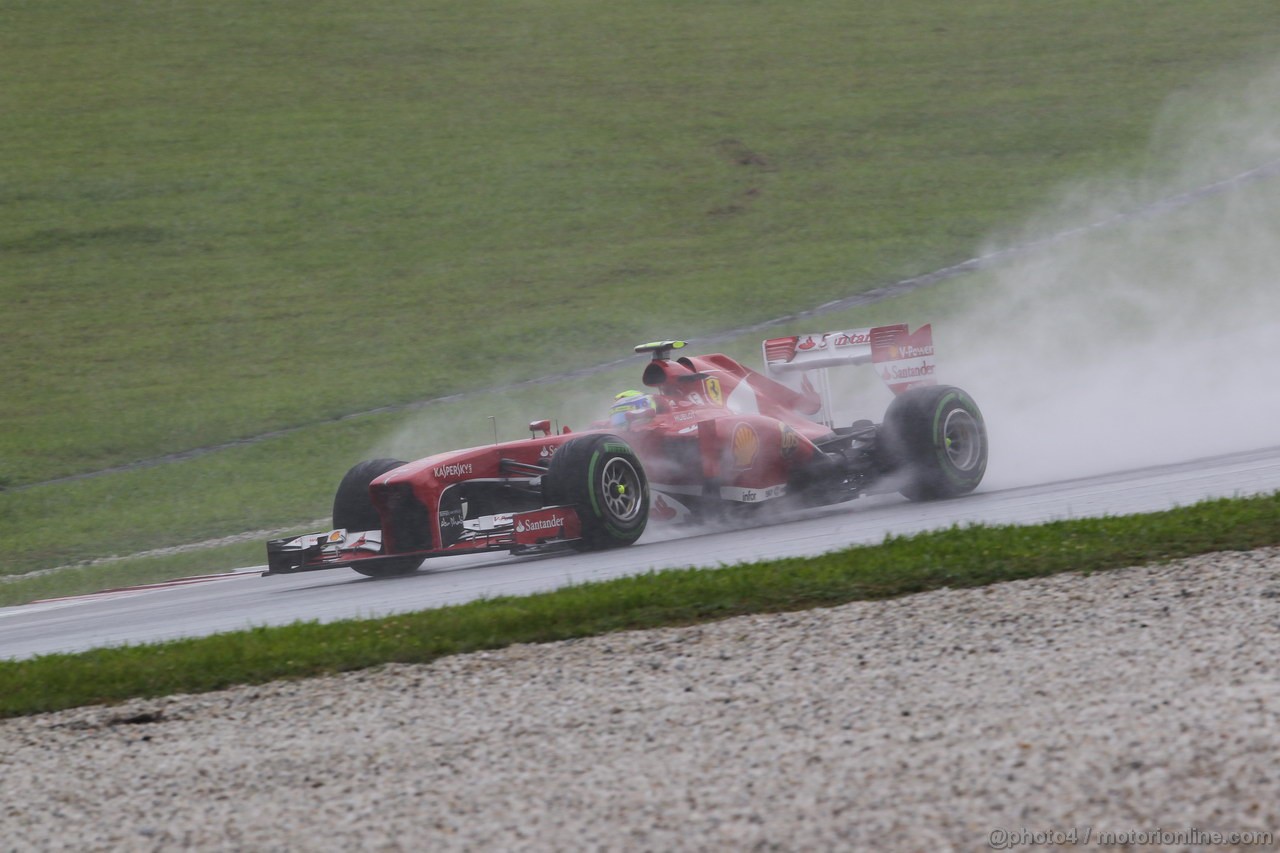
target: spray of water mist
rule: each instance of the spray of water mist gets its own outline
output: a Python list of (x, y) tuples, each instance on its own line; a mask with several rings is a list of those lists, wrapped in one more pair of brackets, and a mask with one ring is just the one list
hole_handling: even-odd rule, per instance
[[(983, 275), (944, 281), (968, 307), (946, 317), (934, 317), (944, 380), (962, 385), (976, 397), (986, 415), (993, 446), (986, 487), (1005, 487), (1116, 471), (1280, 444), (1280, 382), (1271, 375), (1280, 364), (1280, 170), (1221, 188), (1222, 181), (1280, 161), (1280, 66), (1227, 91), (1172, 100), (1153, 132), (1150, 161), (1140, 175), (1119, 175), (1066, 188), (1017, 235), (1005, 235), (978, 255), (998, 260)], [(415, 417), (383, 445), (404, 459), (457, 446), (433, 442), (447, 413), (433, 410)], [(608, 404), (603, 391), (566, 395), (562, 384), (545, 414), (583, 427)], [(853, 395), (863, 406), (847, 415), (878, 419), (888, 401), (888, 393), (864, 376)], [(491, 441), (488, 425), (476, 416), (470, 444)], [(1008, 253), (1010, 244), (1034, 247), (1028, 251)], [(1152, 204), (1153, 200), (1179, 198), (1177, 205)], [(504, 418), (514, 424), (524, 413), (510, 412)], [(636, 341), (654, 330), (636, 329)]]
[[(1280, 189), (1279, 175), (1254, 181), (1175, 210), (1133, 219), (1059, 242), (1005, 264), (979, 284), (970, 308), (939, 329), (948, 375), (972, 392), (985, 412), (993, 446), (987, 484), (999, 487), (1089, 475), (1280, 444)], [(1280, 158), (1280, 106), (1273, 97), (1280, 86), (1280, 69), (1274, 69), (1192, 117), (1185, 104), (1170, 105), (1177, 117), (1161, 121), (1153, 148), (1177, 152), (1159, 185), (1137, 178), (1124, 188), (1085, 186), (1064, 193), (1060, 204), (1031, 224), (1032, 232), (1049, 233), (1142, 206), (1142, 201), (1185, 190)]]

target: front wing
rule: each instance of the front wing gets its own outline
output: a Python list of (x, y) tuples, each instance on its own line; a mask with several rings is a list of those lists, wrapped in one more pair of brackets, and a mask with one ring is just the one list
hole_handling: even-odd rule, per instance
[(444, 548), (387, 552), (381, 530), (361, 531), (335, 530), (267, 541), (268, 566), (264, 575), (288, 574), (351, 566), (357, 563), (371, 566), (377, 563), (408, 558), (424, 559), (457, 554), (498, 550), (521, 551), (569, 543), (581, 538), (581, 524), (576, 510), (569, 506), (552, 506), (524, 512), (487, 516), (468, 523), (467, 537)]

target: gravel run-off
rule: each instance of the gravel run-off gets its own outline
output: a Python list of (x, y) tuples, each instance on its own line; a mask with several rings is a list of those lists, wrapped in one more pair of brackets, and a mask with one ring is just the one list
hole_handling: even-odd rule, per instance
[(0, 722), (0, 850), (897, 850), (1094, 848), (1127, 839), (1138, 847), (1210, 849), (1201, 842), (1223, 833), (1218, 849), (1265, 849), (1280, 829), (1280, 549), (1206, 556), (1165, 565), (932, 592), (899, 599), (457, 656), (428, 665), (395, 665), (340, 676), (87, 708)]

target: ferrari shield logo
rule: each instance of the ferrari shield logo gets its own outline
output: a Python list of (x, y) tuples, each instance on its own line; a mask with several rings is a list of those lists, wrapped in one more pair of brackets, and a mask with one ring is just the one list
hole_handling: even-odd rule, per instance
[(799, 446), (799, 436), (791, 427), (785, 424), (781, 424), (781, 452), (784, 458), (789, 458), (794, 455)]
[(708, 377), (704, 383), (704, 389), (707, 397), (710, 403), (717, 406), (724, 406), (721, 384), (718, 378), (714, 377)]

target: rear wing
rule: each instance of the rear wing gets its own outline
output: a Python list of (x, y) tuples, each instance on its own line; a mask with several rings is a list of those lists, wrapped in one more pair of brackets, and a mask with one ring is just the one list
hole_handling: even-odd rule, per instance
[(826, 368), (849, 365), (873, 364), (877, 373), (895, 395), (911, 388), (936, 384), (936, 365), (931, 323), (922, 326), (912, 333), (906, 323), (823, 333), (805, 334), (768, 339), (762, 345), (766, 375), (794, 388), (814, 389), (822, 399), (822, 409), (814, 418), (830, 425), (831, 407)]

